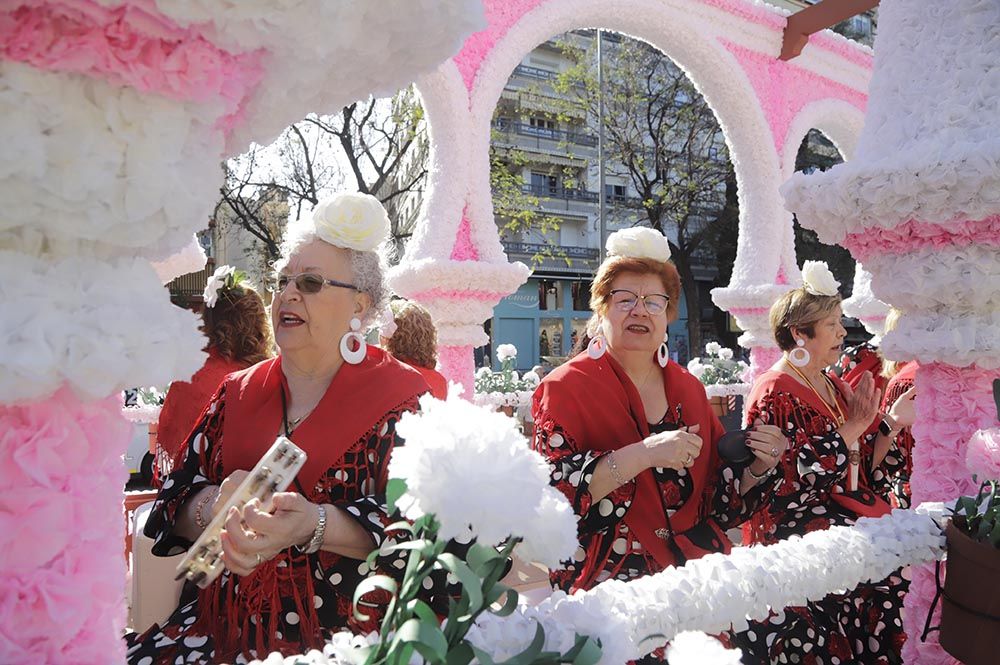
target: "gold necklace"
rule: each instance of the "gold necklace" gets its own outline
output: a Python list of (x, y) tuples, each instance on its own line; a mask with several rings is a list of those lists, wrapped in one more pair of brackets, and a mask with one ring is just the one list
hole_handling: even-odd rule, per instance
[(804, 374), (791, 362), (786, 363), (804, 382), (827, 408), (832, 416), (839, 426), (846, 422), (846, 418), (842, 410), (836, 397), (836, 391), (832, 386), (829, 378), (824, 372), (822, 375), (825, 380), (825, 385), (832, 391), (833, 401), (833, 408), (830, 404), (820, 393)]

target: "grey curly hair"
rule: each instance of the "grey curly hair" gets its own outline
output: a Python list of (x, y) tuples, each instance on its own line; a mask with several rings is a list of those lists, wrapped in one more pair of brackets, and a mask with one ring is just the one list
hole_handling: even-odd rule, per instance
[[(375, 251), (363, 251), (348, 249), (353, 275), (353, 282), (360, 291), (369, 295), (371, 303), (362, 321), (362, 329), (366, 329), (375, 323), (387, 306), (391, 294), (385, 278), (388, 268), (385, 244)], [(286, 230), (285, 237), (280, 247), (280, 257), (273, 264), (275, 276), (286, 267), (291, 256), (302, 246), (314, 240), (323, 240), (316, 234), (315, 227), (310, 217), (306, 216), (290, 223)]]

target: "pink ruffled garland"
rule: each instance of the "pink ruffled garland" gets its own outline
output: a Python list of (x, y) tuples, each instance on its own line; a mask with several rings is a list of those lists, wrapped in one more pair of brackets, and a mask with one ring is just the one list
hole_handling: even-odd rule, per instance
[(0, 406), (0, 562), (0, 661), (6, 664), (51, 662), (68, 663), (122, 662), (123, 648), (125, 563), (123, 553), (122, 489), (128, 476), (121, 459), (132, 429), (121, 416), (119, 399), (82, 403), (66, 388), (46, 400), (23, 406)]
[(457, 382), (464, 387), (463, 398), (471, 400), (474, 394), (474, 374), (475, 370), (474, 359), (469, 347), (457, 346), (440, 346), (438, 352), (439, 371), (451, 381)]
[[(976, 368), (957, 368), (937, 362), (920, 366), (916, 377), (918, 422), (912, 427), (915, 440), (911, 486), (914, 506), (926, 501), (941, 501), (976, 492), (976, 487), (966, 466), (966, 445), (975, 429), (996, 425), (996, 410), (991, 395), (992, 381), (1000, 376), (1000, 371), (989, 371)], [(933, 565), (911, 569), (912, 581), (905, 603), (904, 624), (909, 637), (903, 649), (904, 661), (929, 665), (950, 665), (956, 662), (937, 643), (934, 632), (925, 644), (919, 640), (935, 588)], [(931, 625), (938, 625), (936, 617)]]
[(753, 347), (750, 351), (750, 365), (742, 377), (744, 383), (752, 384), (755, 379), (761, 374), (769, 370), (782, 356), (782, 351), (775, 347)]
[(471, 223), (467, 214), (463, 214), (451, 255), (451, 260), (466, 261), (464, 260), (479, 261), (479, 254), (472, 240), (471, 233)]
[(469, 37), (454, 60), (468, 90), (472, 90), (481, 65), (488, 55), (493, 51), (494, 47), (525, 14), (547, 0), (506, 0), (502, 2), (485, 2), (485, 9), (488, 26), (485, 30), (476, 33)]
[(1000, 480), (1000, 428), (995, 425), (991, 428), (978, 430), (970, 437), (965, 460), (967, 470), (981, 479)]
[(865, 233), (848, 235), (844, 243), (858, 261), (863, 262), (873, 255), (898, 254), (926, 249), (934, 249), (980, 245), (996, 247), (1000, 246), (1000, 214), (976, 221), (956, 221), (939, 224), (911, 220), (890, 229), (880, 227), (869, 229)]
[(4, 3), (8, 8), (0, 14), (0, 53), (6, 59), (28, 64), (43, 70), (76, 73), (101, 78), (145, 92), (153, 92), (173, 99), (201, 102), (220, 98), (226, 102), (227, 113), (236, 114), (247, 96), (263, 77), (262, 51), (233, 55), (215, 46), (193, 30), (181, 28), (156, 12), (150, 3), (128, 3), (118, 7), (105, 7), (90, 0), (51, 0), (40, 5)]

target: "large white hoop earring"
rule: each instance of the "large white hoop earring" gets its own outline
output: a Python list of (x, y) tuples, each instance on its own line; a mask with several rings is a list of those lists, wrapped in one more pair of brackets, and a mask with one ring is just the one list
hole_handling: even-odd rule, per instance
[(603, 335), (599, 333), (589, 341), (587, 348), (587, 353), (590, 358), (594, 360), (600, 359), (605, 353), (607, 349), (607, 344)]
[(811, 359), (810, 353), (804, 347), (804, 341), (800, 338), (797, 342), (797, 347), (789, 352), (788, 353), (788, 359), (790, 363), (799, 368), (807, 366)]
[[(360, 333), (361, 321), (357, 318), (352, 318), (350, 323), (351, 331), (343, 335), (340, 342), (340, 351), (343, 358), (346, 362), (355, 365), (359, 364), (365, 359), (367, 351), (367, 345), (365, 339)], [(350, 348), (352, 340), (357, 343), (357, 348), (353, 350)]]
[(669, 361), (669, 351), (667, 341), (667, 337), (666, 334), (663, 343), (658, 347), (657, 354), (657, 362), (661, 368), (665, 368)]

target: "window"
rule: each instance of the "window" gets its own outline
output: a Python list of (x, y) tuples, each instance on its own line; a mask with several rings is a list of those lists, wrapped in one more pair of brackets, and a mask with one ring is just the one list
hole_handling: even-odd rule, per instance
[(678, 91), (675, 95), (674, 100), (674, 105), (676, 108), (680, 108), (690, 103), (691, 101), (691, 97), (688, 92), (682, 89)]
[(538, 281), (539, 297), (539, 309), (548, 311), (555, 310), (561, 310), (563, 306), (562, 297), (562, 281), (543, 279)]
[(543, 358), (546, 356), (553, 357), (563, 357), (563, 319), (559, 318), (542, 318), (539, 323), (539, 356)]
[(556, 176), (537, 172), (531, 172), (531, 189), (533, 194), (556, 194), (558, 190), (558, 180)]
[(615, 201), (621, 201), (625, 199), (627, 195), (626, 186), (619, 184), (605, 184), (605, 195), (608, 200)]
[(559, 134), (554, 120), (541, 117), (530, 117), (528, 124), (524, 129), (527, 134), (534, 136), (539, 136), (545, 138), (556, 138)]
[(572, 283), (573, 311), (588, 311), (590, 308), (590, 295), (591, 281), (577, 281)]
[(719, 156), (719, 149), (714, 146), (709, 148), (708, 154), (709, 158), (713, 160), (717, 160)]

